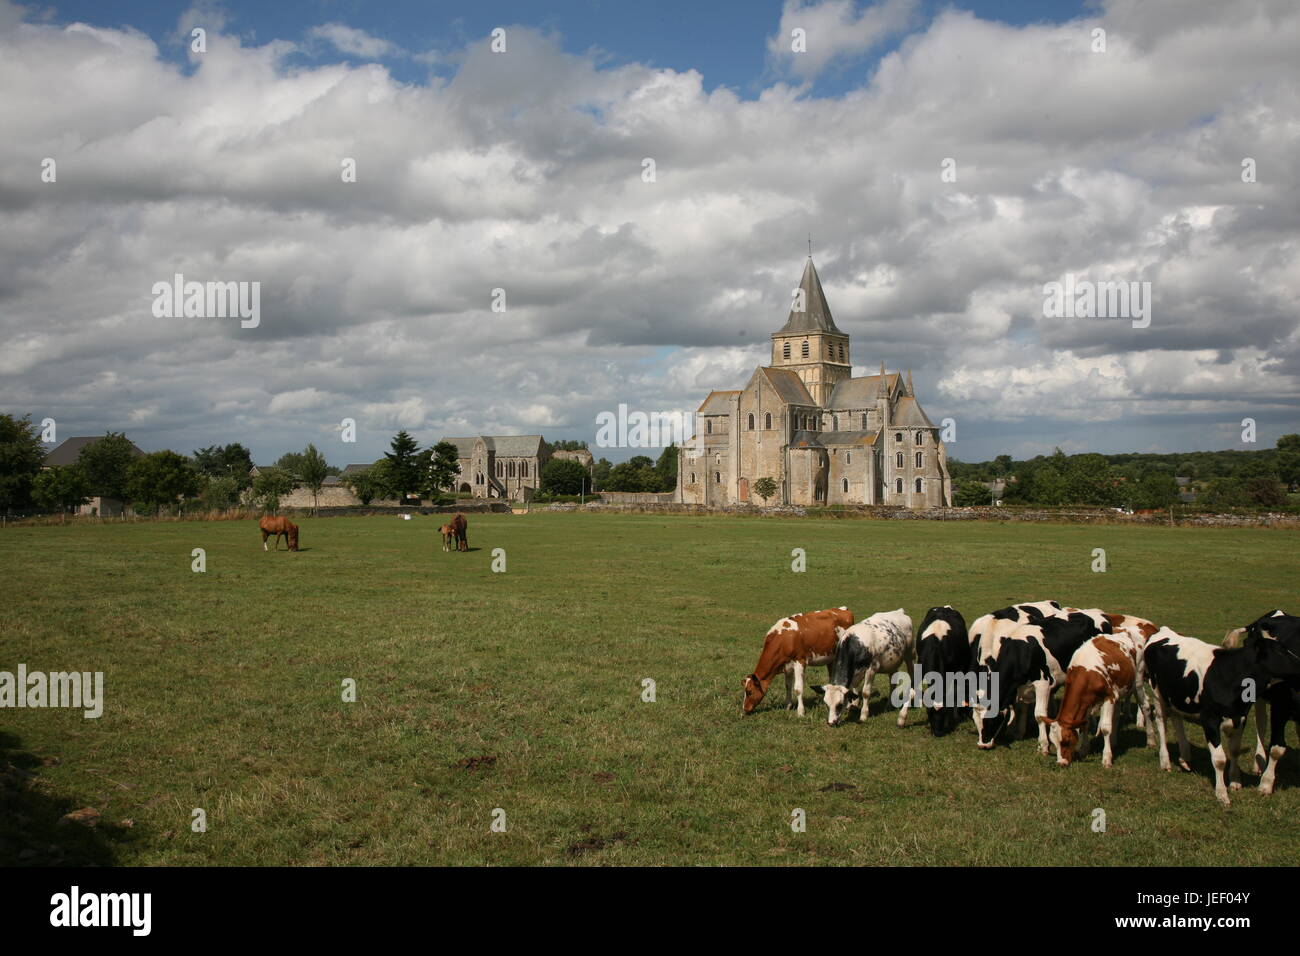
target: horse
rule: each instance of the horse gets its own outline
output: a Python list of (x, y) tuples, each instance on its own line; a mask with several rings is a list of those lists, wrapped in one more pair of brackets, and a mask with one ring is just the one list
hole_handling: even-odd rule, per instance
[(466, 532), (467, 522), (463, 515), (458, 513), (449, 523), (440, 527), (439, 532), (443, 538), (443, 549), (445, 553), (451, 550), (450, 545), (455, 539), (457, 551), (468, 551), (467, 536)]
[(276, 543), (277, 552), (281, 534), (285, 536), (289, 551), (298, 551), (298, 526), (281, 517), (263, 516), (259, 523), (263, 541), (264, 551), (268, 550), (267, 541), (269, 535), (274, 534)]

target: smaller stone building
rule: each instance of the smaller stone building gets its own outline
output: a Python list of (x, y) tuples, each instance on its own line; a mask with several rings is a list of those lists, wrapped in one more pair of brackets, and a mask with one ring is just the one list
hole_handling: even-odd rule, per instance
[(485, 498), (500, 498), (521, 501), (531, 500), (540, 486), (540, 472), (553, 454), (541, 435), (507, 436), (480, 436), (446, 437), (440, 440), (456, 445), (459, 475), (453, 488), (447, 490)]

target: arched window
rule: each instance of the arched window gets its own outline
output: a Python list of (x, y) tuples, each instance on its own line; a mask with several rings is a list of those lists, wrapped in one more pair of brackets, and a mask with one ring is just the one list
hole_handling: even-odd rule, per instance
[(915, 456), (916, 462), (916, 466), (918, 469), (923, 468), (923, 452), (917, 452)]
[(868, 427), (868, 415), (864, 412), (861, 417), (861, 426), (862, 430), (866, 430)]
[(922, 432), (919, 431), (915, 433), (915, 444), (919, 445), (923, 444), (923, 438), (924, 436)]
[(903, 492), (903, 480), (900, 478), (896, 480), (896, 493), (901, 495)]
[(839, 431), (839, 426), (838, 415), (833, 416), (833, 431)]
[(693, 471), (690, 475), (690, 484), (696, 484), (696, 477)]
[(791, 357), (791, 345), (788, 341), (783, 344), (783, 358), (788, 361)]
[(525, 461), (520, 464), (521, 472), (520, 470), (521, 477), (528, 477), (529, 471), (529, 466), (527, 461)]
[(770, 430), (772, 427), (772, 418), (770, 412), (765, 413), (765, 429)]
[(898, 452), (896, 455), (896, 467), (900, 469), (904, 467), (904, 457), (902, 452)]
[(720, 472), (715, 472), (715, 484), (720, 484)]
[(917, 493), (922, 493), (922, 488), (923, 478), (917, 478), (915, 482), (915, 489)]
[(511, 461), (509, 465), (509, 474), (511, 478), (516, 477), (517, 465), (516, 461)]
[(755, 426), (755, 417), (753, 413), (749, 413), (748, 418), (748, 430), (754, 430)]
[(842, 488), (843, 492), (847, 494), (848, 490), (848, 481), (846, 478), (842, 480)]
[(851, 451), (846, 451), (846, 464), (851, 464)]
[(706, 419), (706, 433), (712, 434), (712, 419)]
[(802, 357), (809, 357), (810, 353), (810, 348), (809, 343), (806, 339), (802, 344)]
[(895, 442), (903, 442), (903, 433), (899, 432), (895, 434)]

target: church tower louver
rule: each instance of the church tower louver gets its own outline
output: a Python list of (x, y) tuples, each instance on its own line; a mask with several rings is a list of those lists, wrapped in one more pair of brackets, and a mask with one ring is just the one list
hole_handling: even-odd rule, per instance
[[(951, 484), (940, 430), (929, 420), (915, 396), (911, 374), (888, 373), (882, 361), (879, 374), (853, 378), (848, 335), (836, 326), (813, 261), (809, 255), (785, 325), (772, 334), (772, 364), (755, 369), (744, 389), (711, 392), (697, 411), (697, 435), (680, 451), (676, 502), (722, 507), (748, 504), (822, 506), (887, 505), (915, 508), (950, 507)], [(754, 486), (763, 478), (773, 479), (776, 495), (760, 501)]]

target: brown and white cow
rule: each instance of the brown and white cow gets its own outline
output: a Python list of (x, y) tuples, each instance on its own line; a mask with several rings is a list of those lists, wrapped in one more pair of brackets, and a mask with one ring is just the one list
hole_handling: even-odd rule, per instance
[(835, 656), (837, 628), (843, 629), (853, 626), (853, 615), (846, 607), (791, 615), (776, 622), (767, 633), (757, 666), (743, 681), (744, 695), (742, 707), (744, 714), (751, 714), (762, 700), (778, 671), (786, 674), (786, 708), (792, 707), (792, 685), (799, 716), (804, 716), (803, 685), (804, 670), (811, 665), (830, 665)]
[[(1113, 761), (1111, 740), (1116, 704), (1133, 690), (1138, 681), (1142, 648), (1128, 630), (1117, 630), (1113, 633), (1094, 636), (1074, 653), (1067, 670), (1062, 703), (1056, 719), (1048, 721), (1049, 737), (1057, 752), (1057, 764), (1069, 766), (1077, 749), (1080, 756), (1086, 756), (1090, 741), (1087, 725), (1090, 715), (1100, 709), (1098, 732), (1104, 739), (1103, 766), (1109, 768)], [(1142, 694), (1139, 699), (1142, 712), (1149, 710), (1146, 698)], [(1151, 721), (1146, 714), (1145, 725), (1150, 729)]]

